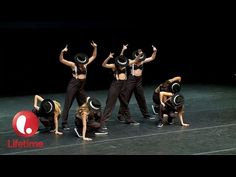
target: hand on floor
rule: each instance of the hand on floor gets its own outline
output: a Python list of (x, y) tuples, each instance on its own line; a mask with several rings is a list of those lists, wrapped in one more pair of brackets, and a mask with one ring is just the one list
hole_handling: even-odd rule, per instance
[(85, 137), (84, 136), (83, 140), (90, 141), (93, 139)]

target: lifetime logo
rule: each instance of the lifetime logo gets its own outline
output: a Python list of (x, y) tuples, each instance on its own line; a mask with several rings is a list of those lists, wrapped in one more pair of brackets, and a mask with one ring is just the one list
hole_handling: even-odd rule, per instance
[(14, 117), (12, 123), (13, 128), (16, 134), (21, 137), (30, 137), (34, 135), (37, 131), (39, 127), (39, 122), (37, 117), (33, 112), (29, 111), (19, 111)]

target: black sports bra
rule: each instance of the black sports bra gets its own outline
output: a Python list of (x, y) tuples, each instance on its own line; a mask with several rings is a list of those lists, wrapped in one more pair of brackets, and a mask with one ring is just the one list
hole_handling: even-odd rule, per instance
[(127, 70), (125, 66), (124, 68), (120, 69), (121, 68), (117, 68), (115, 69), (117, 70), (113, 71), (115, 79), (116, 77), (117, 79), (117, 75), (118, 77), (120, 73), (121, 75), (122, 73), (126, 75), (127, 75)]
[(143, 70), (143, 65), (139, 65), (139, 66), (134, 64), (134, 68), (132, 69), (137, 70), (138, 69)]
[(83, 68), (75, 66), (75, 68), (72, 72), (72, 74), (78, 75), (83, 74), (85, 74), (86, 76), (87, 72), (87, 70), (83, 65)]

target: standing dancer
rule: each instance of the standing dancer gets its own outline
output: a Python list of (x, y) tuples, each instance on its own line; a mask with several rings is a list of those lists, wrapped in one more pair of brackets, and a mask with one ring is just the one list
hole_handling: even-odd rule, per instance
[(72, 105), (75, 98), (76, 98), (78, 105), (81, 106), (85, 101), (86, 103), (86, 95), (84, 91), (84, 87), (86, 80), (87, 70), (87, 66), (96, 58), (97, 54), (97, 44), (92, 41), (91, 46), (94, 48), (92, 56), (89, 59), (86, 54), (80, 53), (76, 54), (74, 58), (74, 62), (64, 59), (64, 53), (68, 51), (67, 45), (62, 51), (61, 51), (59, 59), (60, 59), (60, 62), (67, 66), (69, 66), (72, 70), (72, 76), (73, 76), (69, 82), (68, 87), (67, 85), (67, 90), (64, 104), (62, 116), (62, 126), (64, 130), (69, 130), (68, 123), (68, 117), (69, 111)]
[[(142, 114), (145, 119), (151, 119), (151, 117), (148, 111), (146, 101), (142, 84), (143, 64), (153, 61), (156, 57), (157, 50), (156, 47), (152, 46), (153, 50), (153, 52), (151, 56), (147, 58), (145, 53), (143, 53), (141, 49), (139, 49), (133, 52), (132, 57), (133, 55), (133, 59), (140, 55), (139, 60), (133, 64), (131, 66), (131, 72), (128, 77), (126, 90), (125, 91), (125, 98), (128, 103), (129, 103), (133, 93), (134, 93), (136, 99), (140, 110)], [(120, 122), (124, 122), (124, 114), (126, 105), (120, 104), (120, 107), (118, 115), (118, 119)]]
[[(127, 69), (126, 67), (133, 64), (136, 60), (131, 61), (126, 58), (123, 54), (126, 49), (127, 49), (127, 45), (123, 45), (122, 51), (121, 51), (120, 55), (115, 58), (115, 63), (108, 64), (108, 61), (112, 58), (113, 58), (114, 53), (110, 53), (108, 57), (103, 62), (102, 66), (106, 68), (112, 69), (114, 77), (109, 90), (106, 102), (106, 104), (101, 121), (101, 125), (103, 130), (106, 129), (105, 123), (110, 117), (115, 106), (118, 97), (120, 104), (122, 104), (128, 107), (128, 104), (125, 98), (124, 92), (126, 88), (127, 74)], [(133, 124), (135, 125), (140, 124), (131, 119), (128, 108), (127, 108), (125, 113), (125, 123), (129, 124)]]

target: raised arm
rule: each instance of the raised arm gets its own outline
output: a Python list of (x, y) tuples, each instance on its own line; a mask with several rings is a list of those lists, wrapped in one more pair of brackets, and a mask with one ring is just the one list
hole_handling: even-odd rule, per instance
[(124, 45), (123, 46), (123, 47), (121, 51), (120, 55), (123, 55), (125, 50), (127, 50), (127, 48), (128, 44)]
[(75, 66), (75, 63), (70, 61), (68, 61), (65, 59), (64, 58), (64, 53), (68, 51), (67, 44), (66, 47), (60, 52), (59, 61), (63, 64), (72, 68), (72, 70)]
[(143, 62), (143, 64), (151, 61), (155, 59), (156, 57), (157, 50), (156, 47), (155, 48), (152, 44), (153, 52), (151, 56), (151, 57), (146, 58)]
[(39, 110), (38, 102), (42, 102), (44, 100), (41, 96), (37, 95), (35, 95), (34, 100), (34, 108), (37, 110)]
[(86, 65), (90, 64), (97, 56), (97, 44), (93, 42), (95, 41), (92, 41), (91, 44), (93, 47), (94, 48), (92, 56), (90, 57), (88, 63)]
[(115, 64), (108, 64), (108, 61), (112, 58), (113, 58), (114, 53), (112, 53), (110, 52), (109, 56), (106, 58), (102, 64), (103, 67), (113, 69), (115, 68)]

